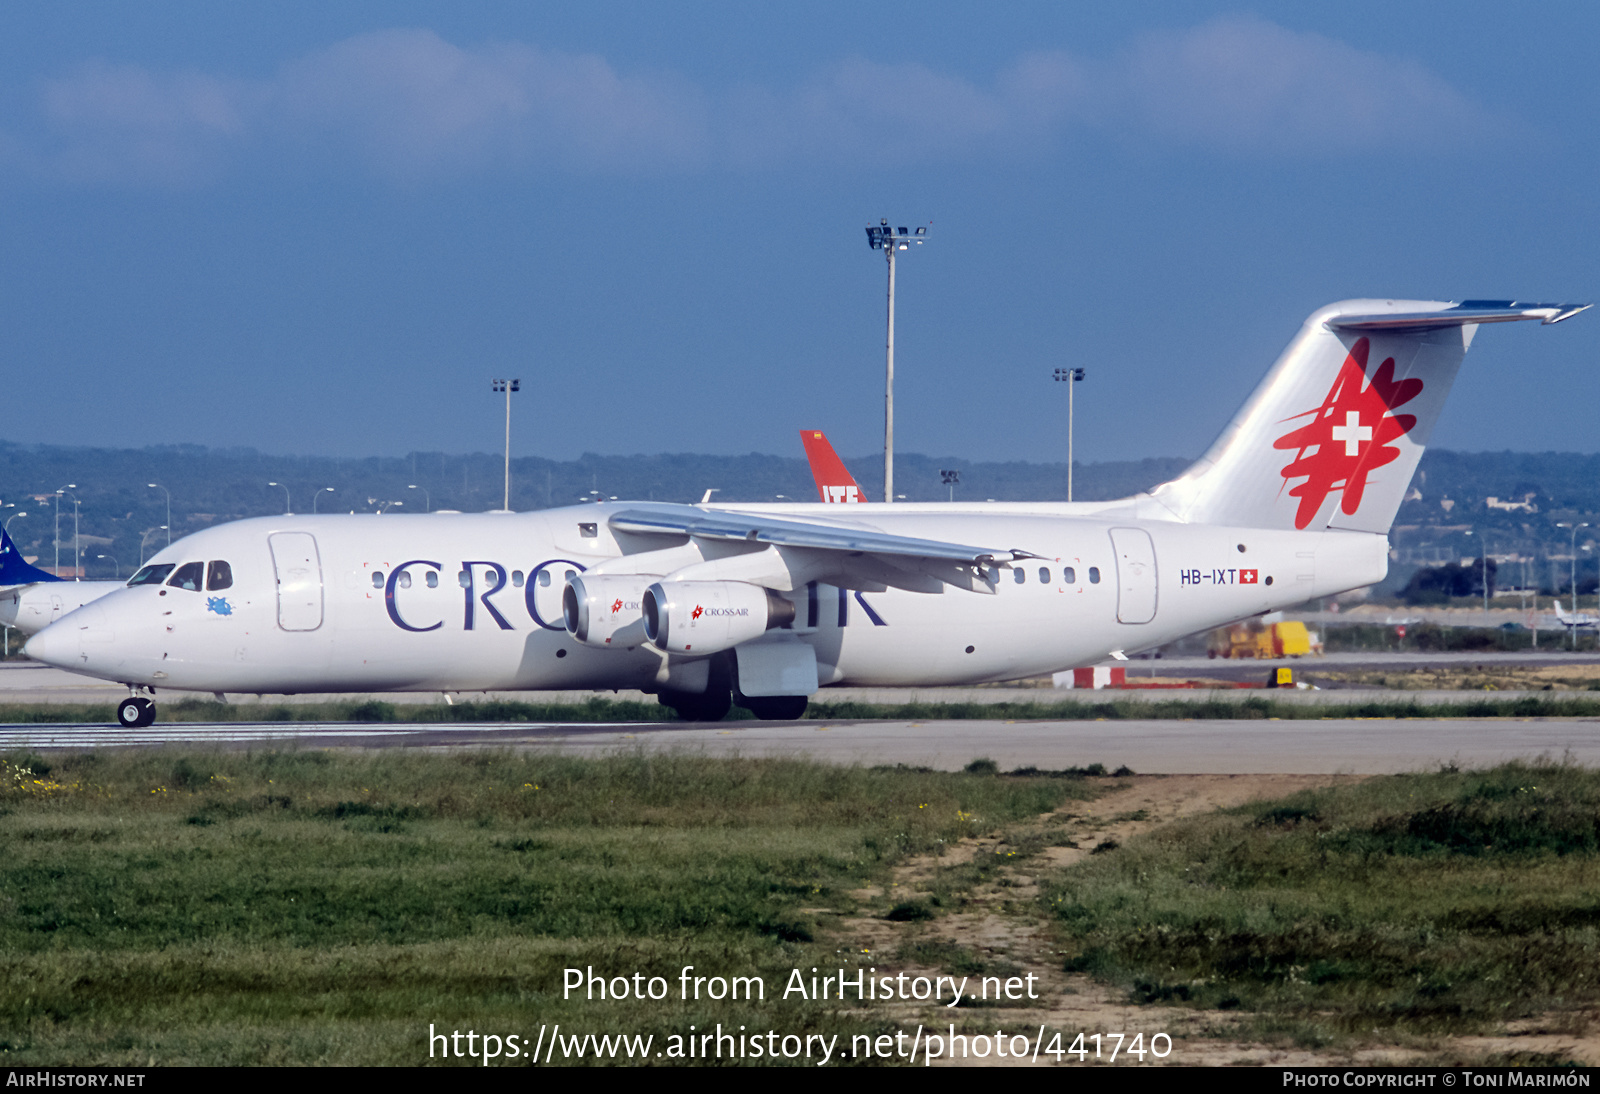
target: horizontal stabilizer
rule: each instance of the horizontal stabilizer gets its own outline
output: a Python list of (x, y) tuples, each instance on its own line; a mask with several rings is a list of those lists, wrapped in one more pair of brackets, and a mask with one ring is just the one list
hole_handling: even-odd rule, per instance
[(1341, 315), (1329, 319), (1326, 324), (1330, 329), (1347, 330), (1389, 331), (1422, 330), (1464, 325), (1539, 319), (1543, 325), (1558, 323), (1590, 308), (1592, 304), (1558, 304), (1505, 301), (1465, 301), (1451, 307), (1434, 311)]

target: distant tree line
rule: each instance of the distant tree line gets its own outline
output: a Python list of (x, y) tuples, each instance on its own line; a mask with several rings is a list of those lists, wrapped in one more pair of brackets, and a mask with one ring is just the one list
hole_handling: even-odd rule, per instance
[[(401, 457), (280, 456), (249, 449), (176, 445), (127, 450), (0, 443), (0, 514), (24, 553), (53, 565), (58, 542), (63, 568), (72, 563), (74, 502), (80, 522), (82, 557), (89, 577), (124, 576), (167, 541), (167, 491), (171, 497), (172, 539), (218, 523), (286, 511), (409, 513), (445, 509), (477, 513), (502, 505), (502, 456), (490, 453), (414, 452)], [(1600, 523), (1600, 456), (1547, 453), (1465, 453), (1431, 450), (1425, 453), (1414, 485), (1421, 496), (1403, 503), (1391, 541), (1398, 551), (1387, 588), (1404, 588), (1419, 561), (1456, 563), (1485, 554), (1520, 553), (1540, 560), (1528, 580), (1555, 591), (1569, 584), (1570, 524), (1591, 523), (1578, 538), (1580, 590), (1596, 582), (1597, 564), (1582, 549)], [(602, 498), (695, 502), (712, 488), (717, 502), (813, 501), (817, 492), (796, 438), (795, 455), (714, 456), (691, 454), (605, 456), (589, 453), (566, 461), (524, 456), (512, 460), (511, 508), (524, 511)], [(940, 471), (958, 471), (955, 500), (1044, 501), (1065, 499), (1066, 474), (1064, 463), (995, 462), (904, 453), (896, 457), (896, 490), (910, 501), (937, 502), (951, 497)], [(1091, 502), (1132, 495), (1181, 474), (1189, 459), (1161, 458), (1077, 465), (1074, 497)], [(881, 497), (882, 457), (877, 451), (845, 460), (869, 498)], [(1489, 509), (1486, 496), (1520, 500), (1530, 495), (1537, 513)], [(1416, 594), (1459, 579), (1423, 576)]]

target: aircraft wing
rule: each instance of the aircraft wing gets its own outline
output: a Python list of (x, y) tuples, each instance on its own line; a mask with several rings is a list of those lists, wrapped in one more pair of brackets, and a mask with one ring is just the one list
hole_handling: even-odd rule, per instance
[(689, 506), (621, 510), (608, 520), (613, 532), (682, 537), (775, 550), (795, 584), (815, 579), (845, 587), (869, 589), (888, 586), (933, 593), (948, 584), (978, 592), (991, 591), (981, 572), (985, 568), (1042, 556), (1024, 550), (973, 546), (890, 534), (853, 526), (724, 511), (709, 511)]

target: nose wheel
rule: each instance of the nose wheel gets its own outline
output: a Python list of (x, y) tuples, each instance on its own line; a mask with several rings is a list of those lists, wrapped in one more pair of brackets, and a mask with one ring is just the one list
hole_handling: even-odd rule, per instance
[(155, 705), (152, 700), (142, 697), (131, 697), (122, 701), (117, 708), (117, 718), (120, 725), (125, 728), (144, 728), (153, 724), (156, 717)]

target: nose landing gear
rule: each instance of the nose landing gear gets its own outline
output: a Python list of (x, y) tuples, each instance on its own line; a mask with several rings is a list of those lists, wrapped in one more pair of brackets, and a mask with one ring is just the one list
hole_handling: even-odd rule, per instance
[(120, 725), (125, 728), (144, 728), (153, 724), (156, 717), (155, 705), (151, 699), (139, 696), (130, 696), (119, 704), (117, 711), (117, 718)]

